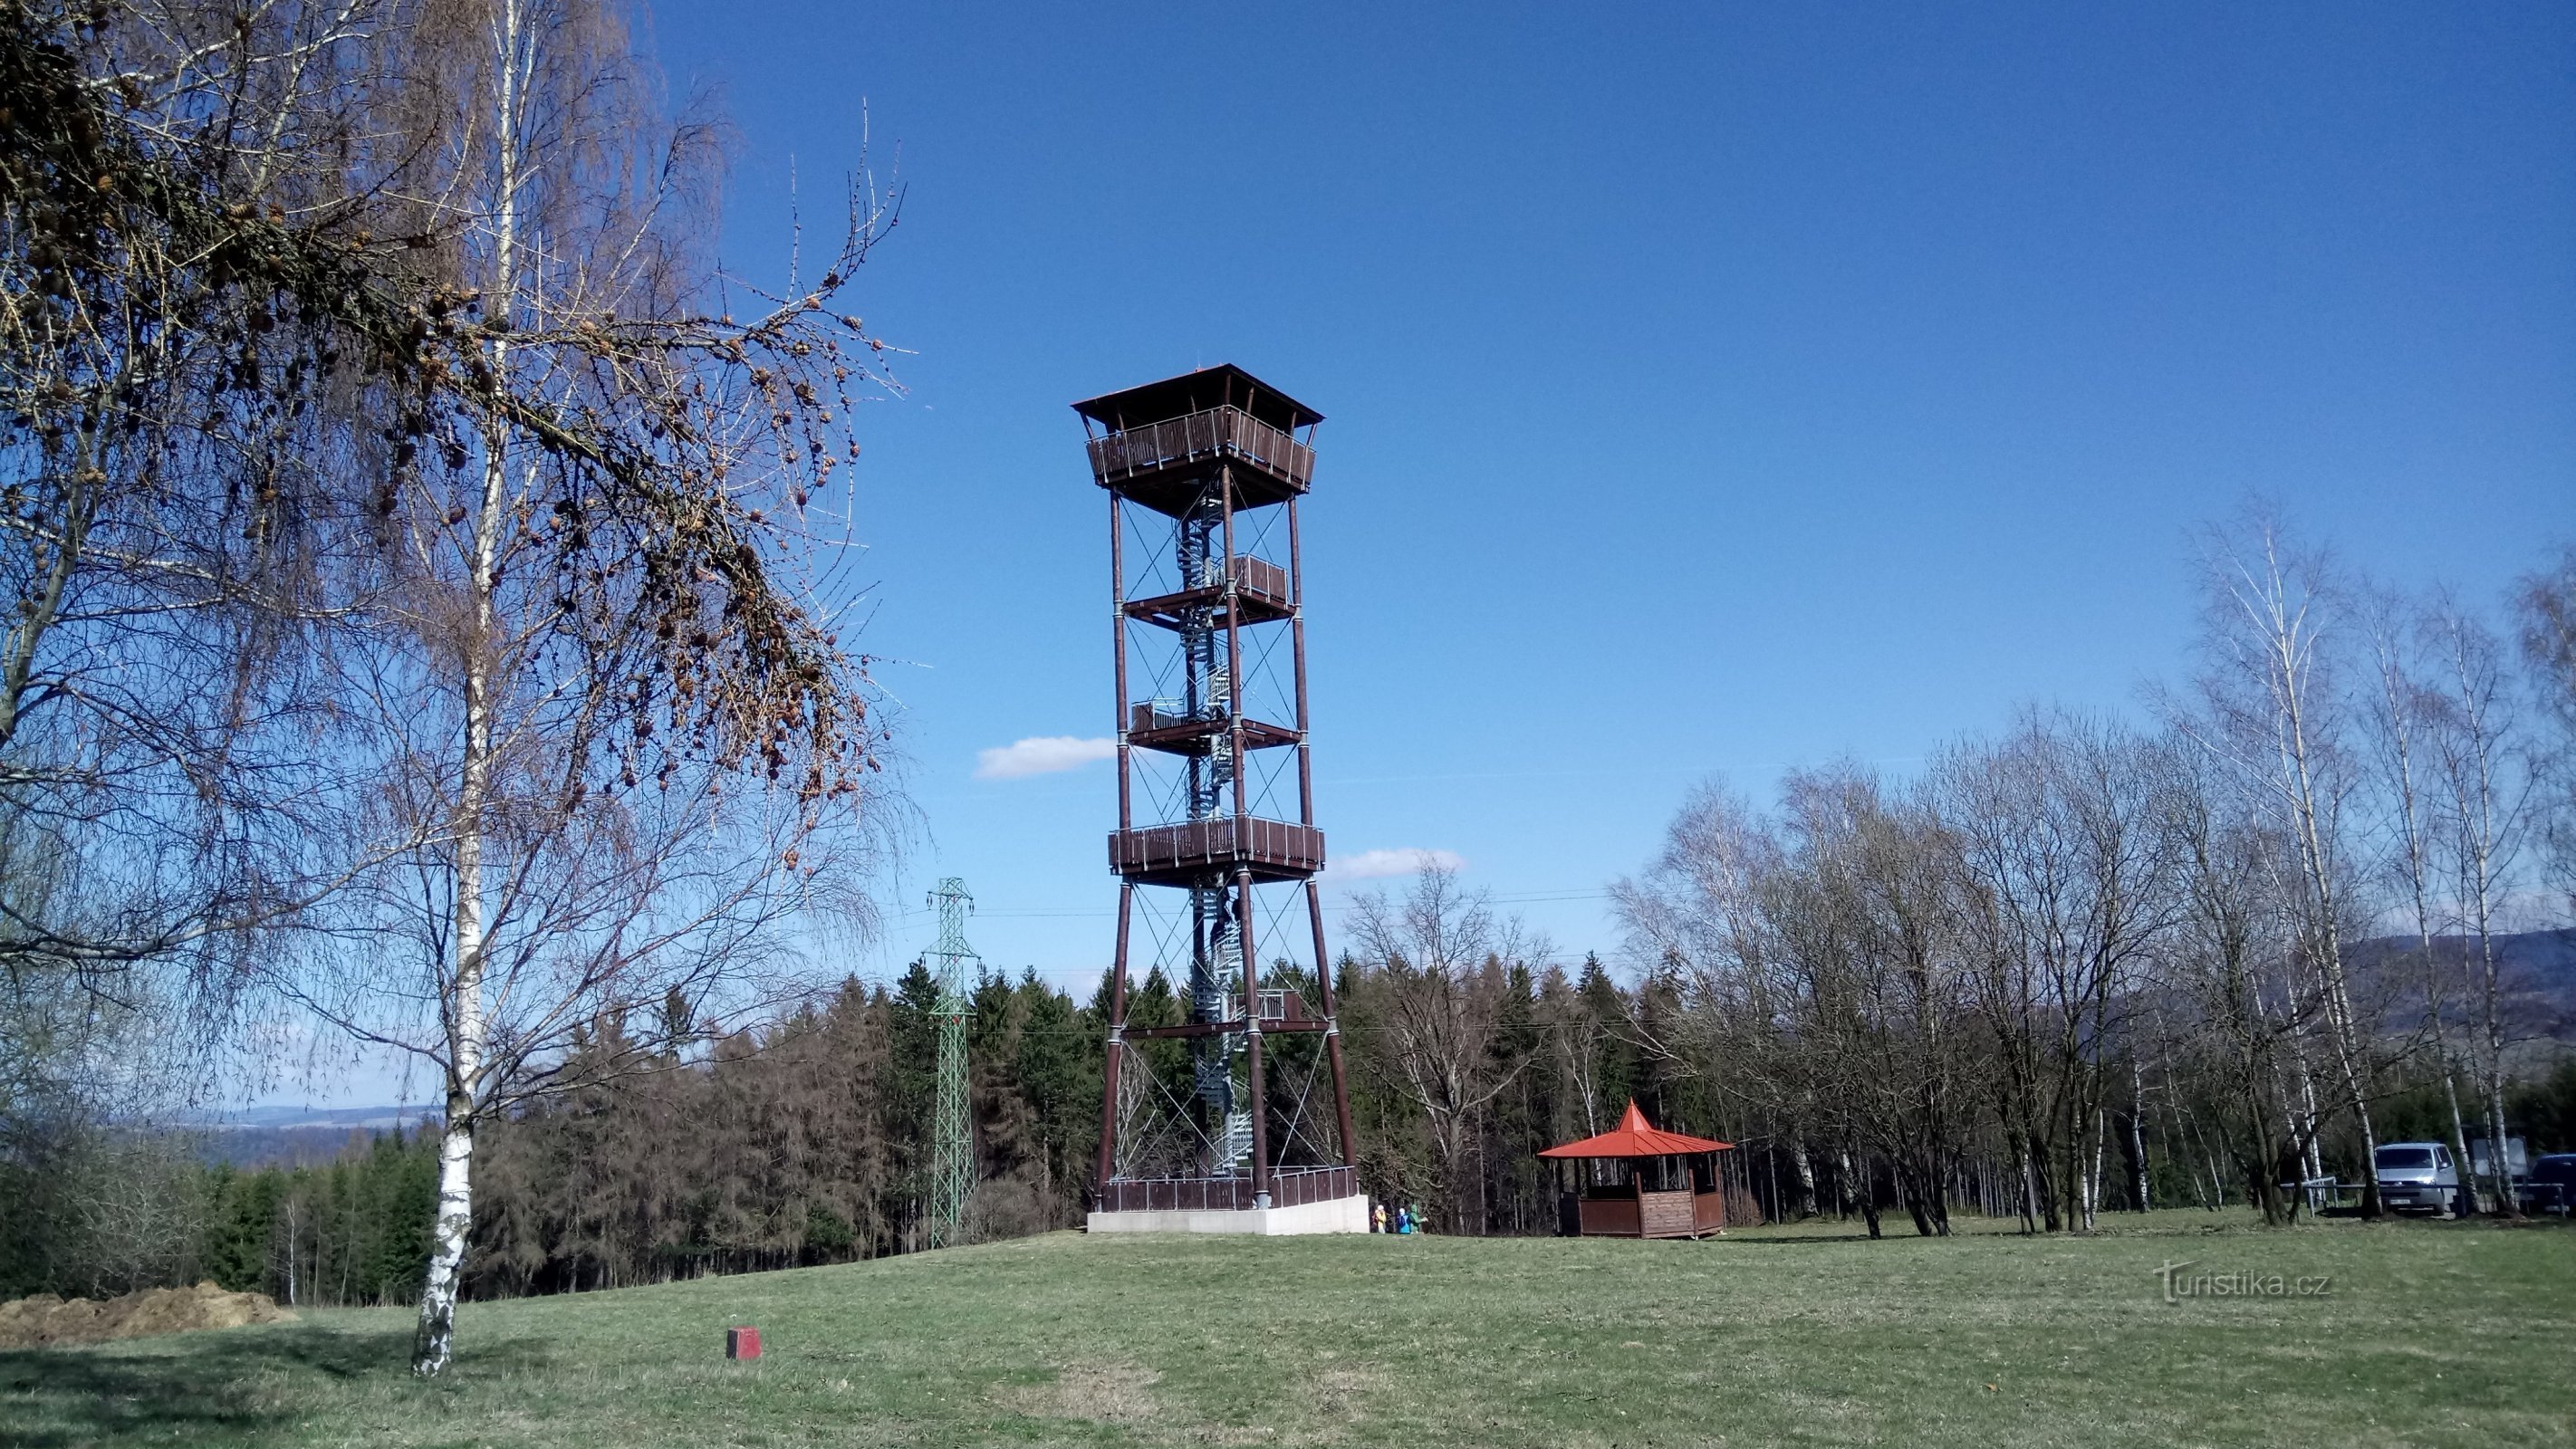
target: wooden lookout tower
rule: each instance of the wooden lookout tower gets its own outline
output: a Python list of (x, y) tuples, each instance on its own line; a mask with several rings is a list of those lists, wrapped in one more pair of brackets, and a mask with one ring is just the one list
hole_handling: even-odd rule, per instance
[[(1117, 828), (1108, 838), (1108, 865), (1120, 881), (1094, 1229), (1272, 1232), (1366, 1231), (1366, 1201), (1358, 1192), (1343, 1059), (1315, 875), (1326, 859), (1312, 804), (1298, 504), (1310, 485), (1317, 412), (1229, 364), (1075, 403), (1085, 423), (1092, 474), (1109, 499), (1116, 702)], [(1131, 946), (1147, 968), (1135, 982)]]

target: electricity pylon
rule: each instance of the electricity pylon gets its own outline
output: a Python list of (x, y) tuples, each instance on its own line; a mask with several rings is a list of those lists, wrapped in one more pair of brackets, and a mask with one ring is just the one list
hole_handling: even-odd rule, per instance
[(939, 910), (940, 936), (930, 955), (938, 992), (935, 1008), (939, 1028), (929, 1235), (932, 1247), (961, 1242), (967, 1210), (976, 1179), (968, 1094), (965, 1025), (971, 1011), (966, 963), (981, 959), (966, 942), (963, 925), (973, 900), (961, 878), (943, 878), (929, 900)]

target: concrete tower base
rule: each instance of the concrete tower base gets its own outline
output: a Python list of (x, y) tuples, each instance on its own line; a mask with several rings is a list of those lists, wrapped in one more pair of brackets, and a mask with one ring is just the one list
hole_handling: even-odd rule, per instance
[(1093, 1212), (1087, 1215), (1086, 1230), (1093, 1233), (1231, 1233), (1269, 1236), (1369, 1232), (1371, 1200), (1363, 1193), (1347, 1197), (1307, 1203), (1294, 1206), (1232, 1210), (1217, 1209)]

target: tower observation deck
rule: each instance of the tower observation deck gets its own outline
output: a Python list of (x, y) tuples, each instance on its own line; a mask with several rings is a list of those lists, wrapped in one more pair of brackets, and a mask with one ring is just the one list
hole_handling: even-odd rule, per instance
[[(1110, 499), (1118, 817), (1106, 854), (1120, 888), (1094, 1229), (1175, 1226), (1170, 1214), (1214, 1215), (1186, 1227), (1259, 1232), (1365, 1230), (1365, 1200), (1358, 1197), (1346, 1083), (1316, 875), (1327, 858), (1313, 812), (1298, 504), (1312, 482), (1317, 412), (1231, 364), (1080, 401), (1093, 477)], [(1187, 988), (1182, 998), (1157, 997), (1159, 1019), (1130, 1021), (1131, 946), (1143, 943), (1160, 981)], [(1282, 929), (1303, 908), (1306, 932)], [(1329, 1077), (1329, 1106), (1313, 1090)]]

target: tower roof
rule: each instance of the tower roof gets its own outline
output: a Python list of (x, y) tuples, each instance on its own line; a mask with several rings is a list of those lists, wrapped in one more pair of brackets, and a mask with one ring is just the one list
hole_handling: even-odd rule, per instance
[(1229, 363), (1118, 391), (1072, 404), (1079, 414), (1119, 432), (1223, 406), (1232, 406), (1283, 432), (1322, 421), (1323, 415)]

